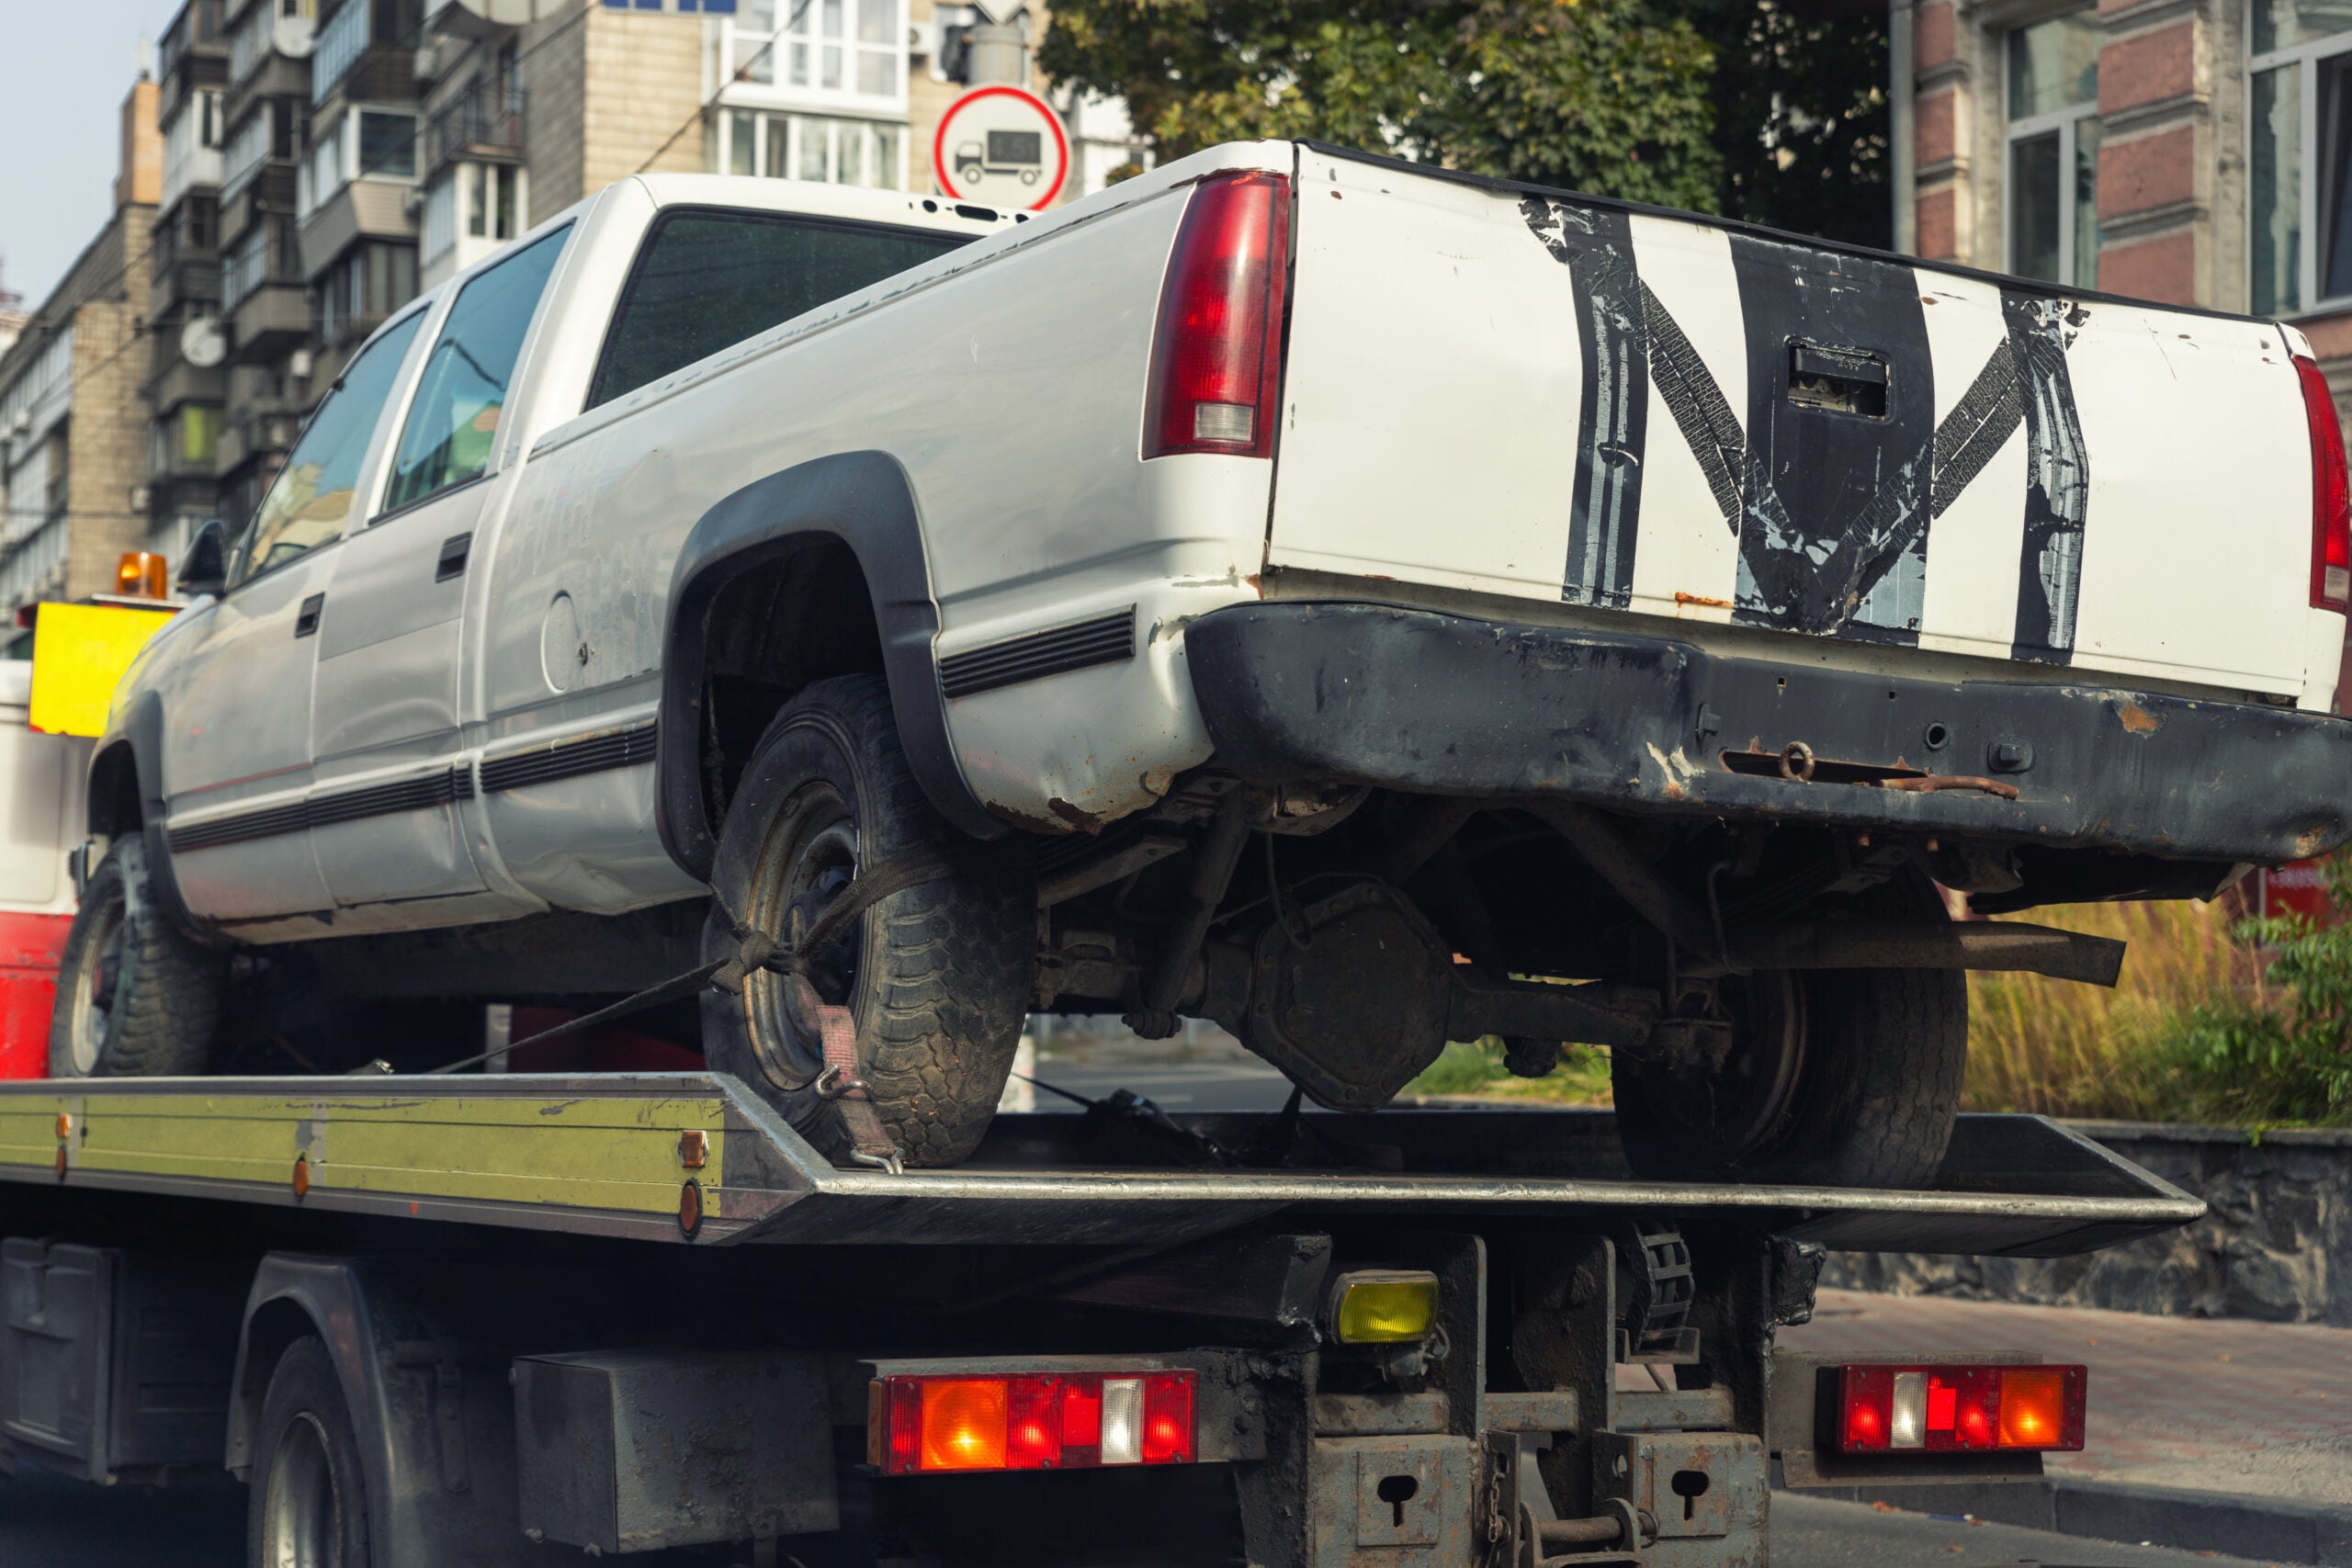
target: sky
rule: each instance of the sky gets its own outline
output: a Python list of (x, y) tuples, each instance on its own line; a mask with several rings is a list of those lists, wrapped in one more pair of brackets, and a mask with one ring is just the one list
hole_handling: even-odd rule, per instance
[(36, 308), (112, 214), (112, 179), (118, 165), (119, 107), (135, 78), (140, 40), (158, 38), (184, 0), (0, 0), (9, 47), (0, 51), (0, 288), (24, 296), (24, 309)]

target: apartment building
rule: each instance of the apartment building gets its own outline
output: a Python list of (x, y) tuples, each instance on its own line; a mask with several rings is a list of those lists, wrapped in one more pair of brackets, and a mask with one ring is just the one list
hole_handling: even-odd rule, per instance
[(2311, 336), (2343, 404), (2352, 399), (2352, 7), (2334, 0), (1894, 0), (1897, 239), (1918, 254), (2139, 297), (2289, 319)]
[(219, 512), (216, 471), (226, 394), (227, 334), (221, 316), (220, 196), (226, 148), (225, 96), (230, 50), (222, 24), (222, 0), (190, 0), (166, 28), (157, 48), (158, 115), (163, 155), (159, 206), (151, 236), (151, 292), (146, 313), (150, 367), (143, 388), (152, 416), (147, 459), (149, 547), (176, 561), (196, 527)]
[(122, 104), (113, 215), (46, 299), (24, 320), (16, 341), (0, 356), (0, 615), (38, 598), (111, 591), (119, 554), (142, 547), (148, 525), (146, 472), (151, 419), (144, 387), (150, 370), (142, 326), (151, 294), (152, 231), (162, 192), (164, 153), (157, 119), (158, 84), (142, 74)]
[(298, 171), (296, 201), (302, 273), (312, 312), (312, 375), (323, 388), (372, 330), (417, 294), (418, 89), (415, 64), (423, 32), (424, 0), (321, 0), (311, 58), (306, 151)]
[(220, 514), (235, 522), (249, 516), (283, 461), (321, 386), (311, 376), (311, 312), (301, 260), (297, 199), (311, 96), (311, 63), (316, 19), (314, 0), (224, 0), (222, 23), (231, 42), (225, 102), (226, 150), (219, 202), (222, 314), (227, 343), (223, 425), (217, 444), (216, 492)]

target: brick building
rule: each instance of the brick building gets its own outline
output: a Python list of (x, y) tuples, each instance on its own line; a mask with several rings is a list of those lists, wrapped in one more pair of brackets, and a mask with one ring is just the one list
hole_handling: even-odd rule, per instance
[(0, 356), (0, 605), (112, 590), (119, 554), (142, 547), (145, 538), (150, 427), (144, 319), (150, 298), (151, 233), (163, 186), (164, 149), (157, 121), (158, 84), (143, 75), (122, 103), (113, 215)]
[(2167, 302), (2194, 304), (2290, 320), (2310, 335), (2341, 395), (2352, 389), (2352, 6), (2323, 0), (1894, 0), (1897, 246), (1913, 254)]

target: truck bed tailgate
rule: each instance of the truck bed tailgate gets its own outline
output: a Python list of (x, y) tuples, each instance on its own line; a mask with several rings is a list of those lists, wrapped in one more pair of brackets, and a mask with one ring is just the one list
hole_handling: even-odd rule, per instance
[(2287, 339), (2278, 327), (2155, 307), (2062, 298), (1990, 279), (1667, 215), (1448, 177), (1305, 149), (1300, 153), (1295, 273), (1270, 566), (1388, 578), (1522, 598), (2283, 695), (2302, 694), (2326, 630), (2310, 607), (2311, 458), (2301, 397)]

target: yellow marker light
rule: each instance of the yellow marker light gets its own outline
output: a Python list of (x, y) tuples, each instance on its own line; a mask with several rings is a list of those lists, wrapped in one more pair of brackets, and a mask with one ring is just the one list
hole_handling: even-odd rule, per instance
[(1334, 1337), (1342, 1344), (1392, 1344), (1417, 1341), (1428, 1337), (1435, 1322), (1440, 1285), (1435, 1274), (1424, 1271), (1358, 1271), (1341, 1275), (1334, 1284), (1330, 1317)]

